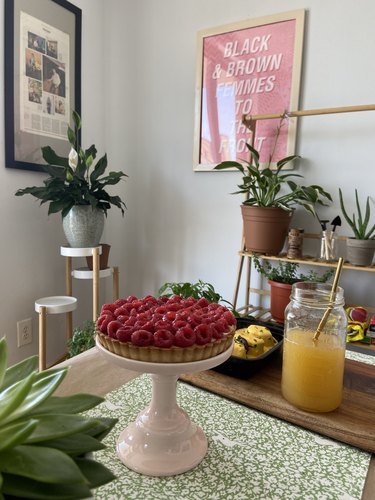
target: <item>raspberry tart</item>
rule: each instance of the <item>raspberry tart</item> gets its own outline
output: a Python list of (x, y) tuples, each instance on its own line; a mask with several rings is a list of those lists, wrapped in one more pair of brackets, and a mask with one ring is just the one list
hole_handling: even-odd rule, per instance
[(210, 358), (223, 352), (231, 346), (236, 324), (236, 320), (233, 314), (225, 307), (216, 303), (209, 303), (205, 298), (197, 299), (190, 297), (186, 299), (179, 296), (173, 296), (169, 298), (164, 296), (157, 298), (149, 295), (141, 299), (131, 296), (102, 306), (100, 315), (96, 323), (96, 329), (99, 342), (103, 347), (111, 352), (126, 358), (142, 361), (167, 363), (191, 362)]

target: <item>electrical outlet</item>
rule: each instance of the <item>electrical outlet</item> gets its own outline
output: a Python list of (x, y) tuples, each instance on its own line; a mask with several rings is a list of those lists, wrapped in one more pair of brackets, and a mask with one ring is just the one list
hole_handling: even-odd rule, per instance
[(18, 347), (19, 347), (32, 343), (32, 320), (33, 319), (30, 318), (23, 320), (17, 322), (17, 335)]

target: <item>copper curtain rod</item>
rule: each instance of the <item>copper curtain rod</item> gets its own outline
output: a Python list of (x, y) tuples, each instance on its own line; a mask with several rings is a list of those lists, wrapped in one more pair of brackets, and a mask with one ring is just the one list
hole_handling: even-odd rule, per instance
[(300, 110), (288, 112), (270, 114), (258, 115), (243, 115), (242, 121), (246, 126), (251, 126), (251, 123), (260, 120), (277, 119), (281, 119), (285, 117), (295, 117), (308, 116), (340, 113), (355, 112), (375, 110), (375, 104), (366, 105), (352, 106), (332, 108), (327, 108), (311, 110)]

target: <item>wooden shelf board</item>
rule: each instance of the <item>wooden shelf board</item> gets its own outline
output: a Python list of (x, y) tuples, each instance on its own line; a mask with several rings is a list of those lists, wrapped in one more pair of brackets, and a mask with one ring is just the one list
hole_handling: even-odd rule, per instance
[[(286, 254), (281, 254), (277, 256), (272, 256), (260, 254), (257, 254), (261, 259), (273, 261), (281, 261), (297, 263), (306, 265), (307, 264), (316, 266), (329, 267), (336, 267), (337, 262), (325, 262), (313, 257), (309, 256), (305, 256), (299, 259), (293, 259), (287, 258)], [(343, 266), (344, 269), (359, 271), (371, 272), (375, 272), (375, 265), (367, 267), (363, 266), (355, 266), (345, 262)], [(250, 252), (240, 251), (238, 255), (251, 258), (254, 254)]]

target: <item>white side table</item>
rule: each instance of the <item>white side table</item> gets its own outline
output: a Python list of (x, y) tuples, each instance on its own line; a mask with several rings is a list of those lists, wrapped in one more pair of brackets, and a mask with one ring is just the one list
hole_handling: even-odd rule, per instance
[(77, 298), (70, 296), (52, 296), (40, 298), (35, 302), (35, 310), (39, 315), (39, 371), (46, 370), (46, 314), (57, 314), (64, 313), (71, 315), (73, 310), (75, 310), (77, 306)]

